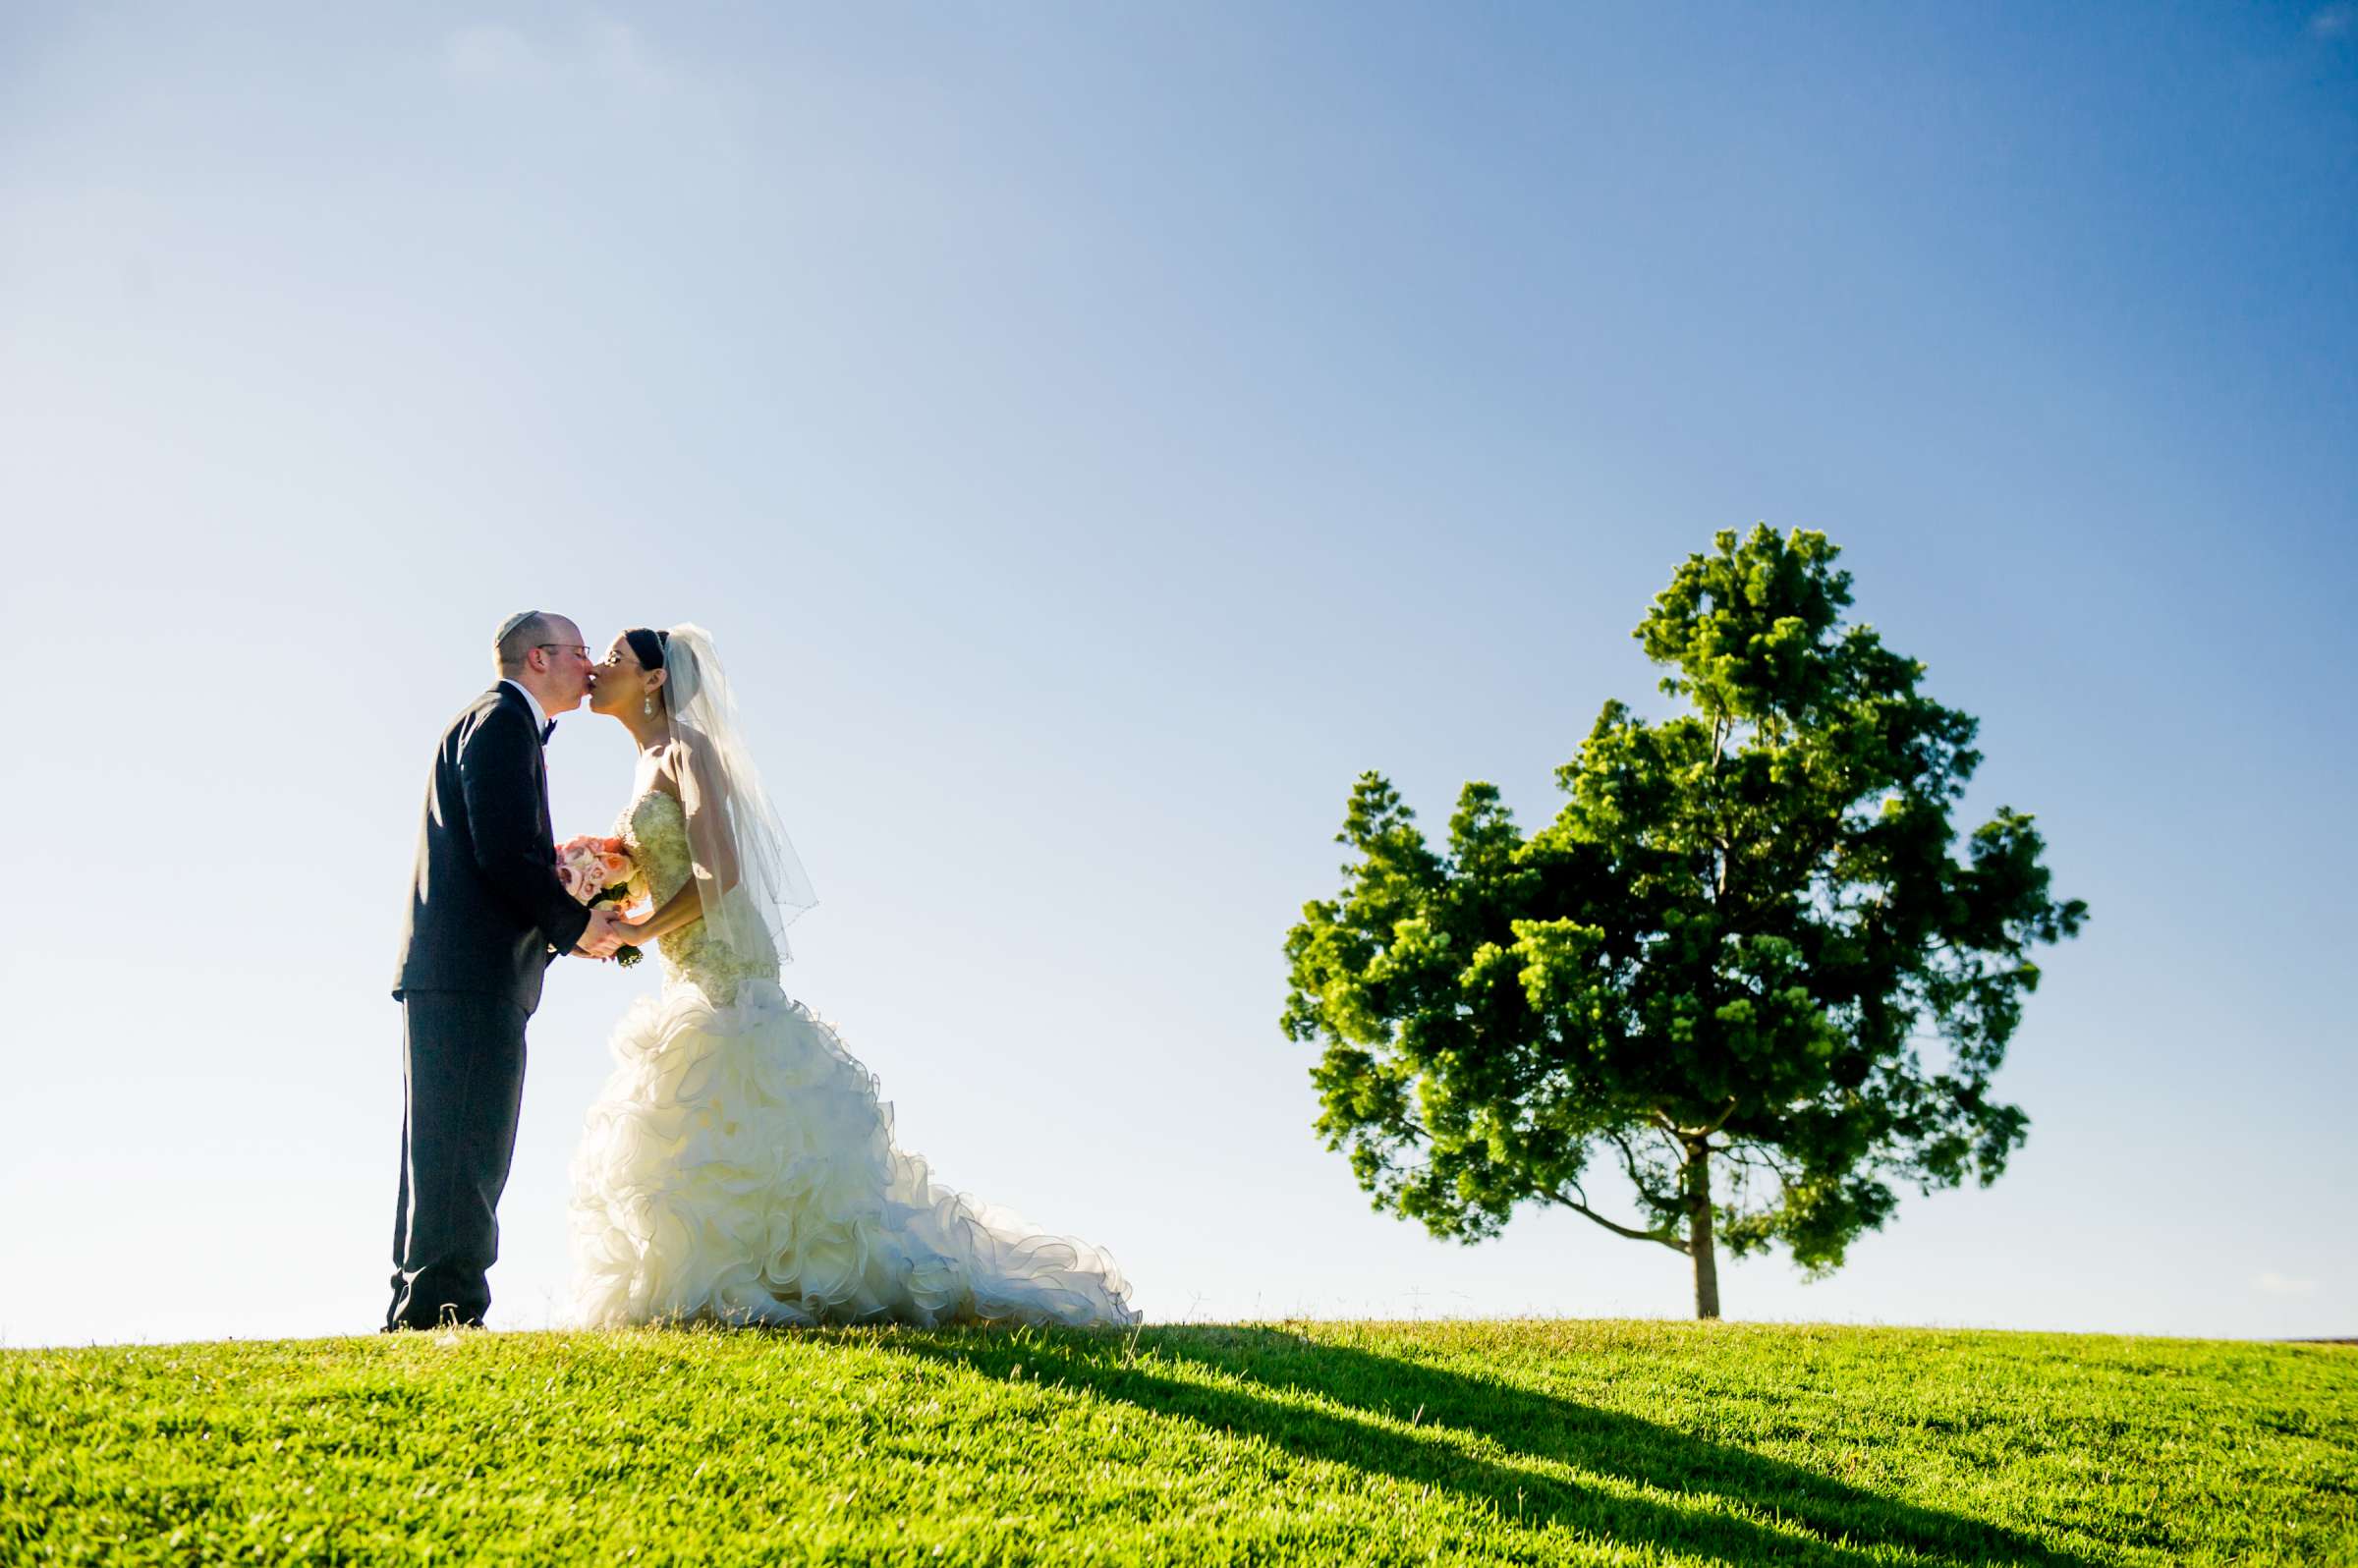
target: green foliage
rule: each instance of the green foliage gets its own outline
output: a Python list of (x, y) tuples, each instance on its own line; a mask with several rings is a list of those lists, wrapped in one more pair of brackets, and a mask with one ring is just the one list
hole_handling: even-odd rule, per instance
[[(1846, 623), (1851, 582), (1823, 533), (1758, 529), (1685, 561), (1635, 635), (1685, 710), (1656, 722), (1610, 701), (1557, 782), (1568, 798), (1553, 822), (1525, 837), (1488, 783), (1466, 784), (1438, 852), (1386, 779), (1371, 771), (1354, 786), (1339, 841), (1353, 850), (1339, 897), (1311, 902), (1287, 937), (1289, 1036), (1322, 1043), (1319, 1131), (1349, 1161), (1378, 1205), (1466, 1241), (1492, 1235), (1522, 1201), (1559, 1202), (1592, 1215), (1582, 1182), (1600, 1157), (1629, 1178), (1644, 1212), (1621, 1231), (1690, 1251), (1713, 1229), (1738, 1253), (1780, 1244), (1808, 1270), (1837, 1267), (1850, 1241), (1889, 1218), (1897, 1179), (1928, 1191), (1998, 1176), (2028, 1120), (1990, 1092), (2039, 972), (2030, 950), (2077, 932), (2086, 905), (2052, 899), (2033, 818), (2006, 808), (1958, 842), (1950, 814), (1978, 764), (1975, 720), (1922, 694), (1923, 665), (1887, 649), (1872, 627)], [(1701, 1214), (1689, 1166), (1716, 1160), (1734, 1177)]]
[(814, 1333), (460, 1334), (0, 1353), (0, 1561), (12, 1564), (355, 1563), (1331, 1563), (1941, 1565), (2350, 1561), (2358, 1550), (2358, 1353), (2336, 1348), (1987, 1333), (1547, 1321), (1157, 1327), (1137, 1335), (884, 1329)]

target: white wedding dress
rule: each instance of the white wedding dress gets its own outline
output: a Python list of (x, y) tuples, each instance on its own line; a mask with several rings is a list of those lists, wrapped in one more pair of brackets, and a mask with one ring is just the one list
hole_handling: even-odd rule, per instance
[[(661, 994), (634, 1001), (611, 1036), (616, 1067), (589, 1117), (572, 1168), (571, 1227), (575, 1264), (570, 1318), (588, 1327), (701, 1320), (747, 1323), (1023, 1321), (1081, 1325), (1136, 1323), (1123, 1275), (1107, 1254), (1076, 1240), (1036, 1232), (1014, 1216), (934, 1183), (924, 1160), (894, 1147), (890, 1106), (831, 1028), (782, 992), (775, 960), (750, 961), (714, 938), (700, 921), (660, 940)], [(617, 828), (658, 908), (687, 882), (691, 858), (684, 812), (676, 796), (650, 787), (636, 799)]]

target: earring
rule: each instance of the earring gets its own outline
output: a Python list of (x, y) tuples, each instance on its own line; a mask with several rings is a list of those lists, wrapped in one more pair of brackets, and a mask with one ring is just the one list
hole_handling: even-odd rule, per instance
[(654, 710), (651, 694), (643, 700), (643, 716), (652, 717)]

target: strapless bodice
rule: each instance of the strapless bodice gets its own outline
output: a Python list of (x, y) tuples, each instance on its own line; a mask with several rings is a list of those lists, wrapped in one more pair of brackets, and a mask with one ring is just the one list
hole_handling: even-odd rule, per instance
[[(633, 802), (615, 827), (632, 857), (634, 887), (646, 891), (658, 911), (688, 884), (694, 869), (685, 813), (678, 797), (650, 787)], [(742, 980), (758, 978), (776, 981), (778, 971), (773, 957), (750, 958), (713, 939), (701, 918), (655, 942), (665, 985), (693, 982), (717, 1001), (728, 1001)]]

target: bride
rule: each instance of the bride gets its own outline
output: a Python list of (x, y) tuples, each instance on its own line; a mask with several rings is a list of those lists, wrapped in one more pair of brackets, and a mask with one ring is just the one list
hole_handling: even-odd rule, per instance
[(621, 927), (625, 940), (657, 949), (661, 994), (634, 1001), (611, 1036), (616, 1067), (588, 1119), (572, 1169), (571, 1226), (575, 1265), (570, 1316), (589, 1327), (689, 1320), (778, 1323), (1012, 1321), (1124, 1325), (1140, 1319), (1112, 1258), (1080, 1241), (1037, 1232), (1012, 1215), (935, 1183), (923, 1159), (894, 1146), (890, 1105), (831, 1028), (782, 991), (783, 925), (814, 899), (746, 751), (725, 675), (704, 630), (625, 631), (597, 669), (590, 705), (626, 725), (640, 748), (633, 798), (616, 828), (633, 857), (631, 896), (651, 901), (651, 912)]

